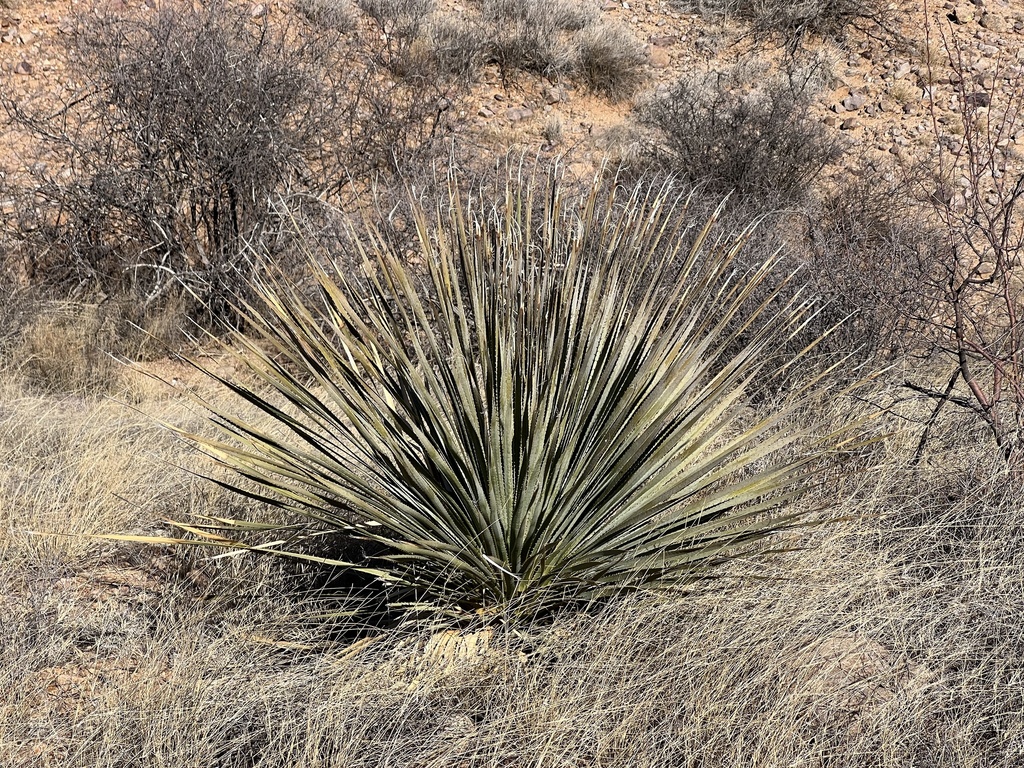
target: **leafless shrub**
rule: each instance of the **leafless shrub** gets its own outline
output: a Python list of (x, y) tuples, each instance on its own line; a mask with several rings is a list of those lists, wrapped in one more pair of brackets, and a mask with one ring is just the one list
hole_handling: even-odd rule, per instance
[(732, 15), (745, 19), (752, 24), (756, 33), (782, 37), (791, 47), (796, 47), (807, 33), (840, 38), (849, 27), (887, 26), (893, 12), (883, 0), (675, 0), (676, 5), (710, 16)]
[(457, 17), (435, 12), (433, 0), (361, 0), (361, 6), (378, 26), (384, 45), (375, 61), (406, 81), (449, 79), (461, 84), (471, 83), (484, 63), (496, 64), (506, 85), (523, 72), (556, 78), (578, 78), (592, 90), (617, 98), (629, 95), (642, 80), (646, 60), (640, 43), (623, 28), (602, 23), (591, 6), (575, 0), (483, 0), (477, 11)]
[(355, 26), (356, 21), (355, 12), (349, 0), (298, 0), (295, 7), (297, 11), (311, 23), (322, 27), (341, 32), (347, 32)]
[(359, 7), (378, 23), (387, 30), (404, 36), (415, 37), (421, 29), (426, 19), (433, 11), (437, 0), (357, 0)]
[(623, 27), (603, 23), (595, 16), (593, 8), (573, 0), (485, 0), (482, 11), (488, 57), (498, 65), (506, 82), (513, 79), (517, 71), (524, 71), (554, 77), (575, 77), (595, 91), (617, 99), (631, 94), (642, 81), (646, 57), (638, 40)]
[(953, 404), (976, 414), (986, 427), (1006, 460), (1018, 473), (1024, 469), (1024, 229), (1024, 173), (1008, 166), (1007, 139), (1017, 118), (1024, 113), (1024, 81), (1018, 76), (1002, 104), (990, 92), (976, 90), (960, 39), (954, 34), (942, 36), (953, 73), (953, 88), (962, 116), (962, 134), (942, 134), (935, 100), (930, 105), (935, 154), (908, 174), (908, 182), (936, 223), (942, 238), (931, 259), (921, 268), (920, 295), (924, 310), (912, 318), (919, 323), (927, 357), (942, 361), (947, 370), (940, 383), (910, 378), (905, 386), (934, 400), (934, 409), (921, 437), (919, 455), (943, 406)]
[(596, 16), (594, 8), (576, 0), (484, 0), (482, 13), (486, 20), (495, 23), (523, 22), (546, 29), (567, 32), (572, 32), (581, 30), (593, 22)]
[(893, 361), (910, 351), (917, 325), (909, 319), (920, 312), (919, 266), (934, 246), (929, 233), (915, 218), (912, 202), (904, 192), (902, 180), (890, 171), (854, 177), (825, 192), (807, 205), (806, 272), (812, 291), (824, 301), (822, 323), (846, 321), (829, 340), (828, 346), (855, 352), (859, 358), (877, 357)]
[(216, 3), (200, 10), (172, 4), (147, 16), (100, 16), (80, 25), (69, 45), (73, 68), (87, 85), (66, 99), (64, 108), (49, 116), (5, 99), (9, 117), (57, 159), (52, 166), (37, 163), (35, 176), (25, 184), (38, 204), (22, 207), (16, 231), (24, 237), (31, 278), (60, 283), (96, 284), (106, 291), (135, 290), (147, 305), (173, 290), (183, 290), (204, 305), (226, 295), (246, 267), (239, 255), (245, 244), (260, 241), (273, 218), (267, 203), (271, 194), (301, 178), (320, 158), (322, 138), (334, 120), (332, 100), (320, 77), (332, 41), (322, 37), (296, 43), (252, 21), (243, 10)]
[(488, 56), (488, 43), (487, 32), (482, 23), (475, 20), (452, 19), (442, 16), (433, 20), (426, 32), (426, 39), (430, 54), (430, 61), (425, 65), (434, 68), (439, 77), (452, 77), (458, 82), (469, 83), (473, 82)]
[(358, 0), (359, 7), (375, 22), (379, 29), (384, 42), (382, 62), (402, 77), (416, 71), (417, 60), (423, 52), (416, 51), (415, 47), (422, 38), (430, 17), (436, 4), (436, 0)]
[(838, 157), (839, 144), (809, 112), (817, 70), (796, 70), (778, 75), (756, 77), (749, 67), (738, 65), (720, 72), (705, 72), (684, 76), (665, 94), (642, 106), (637, 113), (640, 123), (653, 131), (646, 153), (651, 161), (695, 183), (705, 183), (711, 191), (722, 194), (733, 192), (744, 198), (762, 200), (767, 208), (798, 201), (807, 194), (810, 184), (825, 166)]
[(562, 25), (568, 22), (574, 27), (578, 19), (561, 11), (570, 5), (562, 2), (547, 3), (536, 0), (484, 0), (482, 19), (488, 30), (488, 57), (499, 66), (505, 80), (511, 80), (518, 70), (553, 76), (566, 73), (570, 69), (575, 53), (565, 34), (566, 30)]
[(386, 76), (371, 54), (360, 59), (332, 30), (269, 29), (264, 20), (253, 20), (244, 8), (218, 2), (201, 8), (172, 4), (154, 12), (123, 16), (101, 15), (80, 25), (68, 44), (73, 68), (85, 86), (64, 96), (63, 108), (49, 113), (4, 99), (11, 123), (41, 145), (46, 161), (31, 164), (32, 175), (10, 180), (9, 191), (17, 201), (7, 232), (18, 244), (9, 258), (21, 257), (28, 280), (67, 288), (89, 286), (111, 294), (133, 292), (147, 308), (174, 293), (188, 296), (204, 314), (230, 314), (227, 298), (245, 290), (252, 264), (245, 254), (249, 246), (272, 246), (278, 225), (272, 198), (297, 193), (330, 194), (351, 179), (392, 171), (438, 137), (453, 95), (450, 83), (440, 84), (421, 74), (413, 83)]

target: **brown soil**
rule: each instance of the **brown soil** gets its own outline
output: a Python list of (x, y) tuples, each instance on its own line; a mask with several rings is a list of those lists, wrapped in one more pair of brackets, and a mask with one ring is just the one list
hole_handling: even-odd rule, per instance
[[(991, 106), (977, 110), (974, 117), (996, 116), (1020, 87), (1024, 73), (1024, 3), (998, 0), (976, 5), (933, 2), (926, 16), (920, 0), (905, 0), (892, 4), (899, 27), (889, 33), (852, 30), (845, 41), (807, 40), (804, 48), (831, 62), (835, 88), (822, 94), (819, 118), (849, 140), (846, 170), (871, 165), (876, 169), (921, 158), (933, 140), (933, 116), (944, 134), (958, 135), (961, 111), (942, 39), (956, 37), (963, 44), (964, 68), (973, 81), (969, 90)], [(497, 151), (513, 147), (552, 154), (563, 153), (582, 173), (604, 158), (625, 152), (634, 133), (629, 126), (630, 101), (613, 103), (567, 84), (524, 75), (513, 87), (504, 86), (495, 67), (486, 70), (458, 116), (460, 141)], [(650, 85), (635, 98), (637, 102), (693, 69), (718, 67), (757, 56), (776, 61), (783, 51), (773, 41), (752, 39), (742, 24), (716, 22), (676, 11), (670, 2), (598, 2), (603, 19), (626, 25), (648, 46)], [(62, 55), (61, 36), (68, 33), (89, 3), (16, 2), (0, 11), (0, 68), (6, 93), (20, 102), (49, 98), (76, 83), (70, 82)], [(1018, 115), (1007, 133), (1009, 162), (1019, 166), (1024, 150), (1024, 128)], [(36, 159), (29, 148), (13, 146), (6, 138), (10, 170), (25, 172)], [(98, 6), (104, 11), (152, 7), (154, 0), (143, 3), (115, 0)], [(272, 19), (285, 19), (290, 12), (288, 2), (263, 5)], [(544, 129), (555, 120), (561, 124), (562, 140), (552, 147)], [(446, 3), (446, 14), (468, 14), (471, 2)]]

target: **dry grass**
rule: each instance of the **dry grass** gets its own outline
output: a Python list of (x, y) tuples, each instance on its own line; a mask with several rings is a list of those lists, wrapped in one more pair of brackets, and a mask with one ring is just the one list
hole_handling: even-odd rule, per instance
[(165, 356), (169, 349), (183, 340), (181, 325), (184, 312), (175, 300), (149, 312), (141, 312), (133, 298), (114, 299), (96, 304), (67, 301), (39, 301), (27, 296), (1, 318), (8, 332), (0, 340), (0, 355), (22, 383), (37, 391), (56, 393), (112, 393), (123, 385), (118, 358), (137, 360)]
[(298, 12), (311, 23), (341, 32), (347, 32), (354, 28), (356, 21), (355, 9), (348, 0), (297, 0), (295, 7)]
[[(817, 499), (850, 519), (791, 539), (799, 549), (756, 563), (737, 562), (729, 577), (683, 595), (624, 599), (593, 615), (569, 616), (532, 631), (394, 635), (359, 643), (331, 638), (323, 625), (305, 620), (291, 580), (265, 563), (206, 561), (194, 553), (166, 552), (76, 536), (104, 530), (154, 532), (165, 514), (236, 512), (221, 491), (171, 466), (201, 466), (152, 419), (200, 424), (180, 394), (118, 369), (107, 388), (138, 407), (79, 394), (40, 395), (9, 368), (0, 387), (0, 603), (0, 766), (98, 768), (145, 766), (559, 766), (1016, 766), (1024, 759), (1024, 643), (1018, 623), (1024, 607), (1024, 493), (999, 472), (988, 447), (950, 422), (920, 467), (909, 465), (915, 435), (893, 438), (820, 491)], [(73, 534), (45, 538), (29, 530)]]

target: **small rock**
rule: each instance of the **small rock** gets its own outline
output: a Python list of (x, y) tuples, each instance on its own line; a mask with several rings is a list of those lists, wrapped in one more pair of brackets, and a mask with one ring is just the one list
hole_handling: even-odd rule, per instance
[(20, 75), (28, 75), (32, 74), (33, 70), (32, 64), (24, 60), (15, 65), (14, 69), (14, 73)]
[(670, 66), (671, 62), (671, 58), (667, 51), (660, 48), (652, 48), (650, 52), (650, 63), (653, 69), (664, 69)]
[(990, 31), (997, 33), (1004, 33), (1008, 31), (1008, 26), (1006, 22), (1002, 17), (992, 13), (987, 12), (982, 15), (980, 22), (981, 26)]
[(558, 103), (562, 101), (562, 94), (560, 89), (555, 86), (547, 86), (542, 90), (542, 95), (546, 103), (550, 105)]
[(264, 17), (270, 14), (268, 6), (262, 3), (259, 3), (252, 6), (249, 11), (250, 17), (255, 19)]
[(955, 7), (953, 11), (949, 16), (950, 20), (960, 24), (966, 24), (975, 20), (976, 16), (976, 10), (974, 6), (966, 4), (960, 4)]
[(862, 93), (858, 92), (852, 92), (849, 96), (843, 100), (842, 105), (846, 111), (856, 111), (862, 107), (868, 98)]
[(836, 128), (839, 126), (840, 122), (838, 118), (833, 116), (827, 116), (822, 121), (827, 127), (832, 128)]
[(902, 62), (896, 69), (894, 73), (894, 79), (898, 80), (903, 78), (910, 74), (912, 70), (912, 66), (906, 62)]
[(481, 107), (478, 111), (478, 116), (485, 118), (490, 118), (494, 116), (494, 112), (486, 107)]
[(966, 95), (964, 98), (965, 105), (970, 108), (986, 108), (990, 106), (991, 102), (991, 95), (985, 92), (976, 92)]
[(525, 106), (521, 108), (511, 108), (506, 111), (506, 117), (512, 122), (519, 122), (531, 118), (533, 115), (533, 111)]
[(855, 117), (851, 117), (843, 121), (840, 128), (845, 131), (852, 130), (861, 127), (861, 121)]

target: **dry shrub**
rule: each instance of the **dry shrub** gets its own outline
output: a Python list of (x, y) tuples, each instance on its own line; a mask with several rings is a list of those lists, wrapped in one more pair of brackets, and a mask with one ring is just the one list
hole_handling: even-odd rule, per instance
[(384, 43), (382, 50), (376, 54), (376, 60), (401, 77), (420, 75), (425, 77), (428, 64), (423, 54), (420, 43), (435, 6), (435, 0), (359, 0), (359, 6), (375, 24)]
[(322, 27), (341, 32), (346, 32), (354, 28), (356, 21), (354, 9), (349, 0), (298, 0), (295, 6), (297, 11), (311, 23)]
[(623, 98), (632, 95), (645, 79), (646, 55), (643, 47), (631, 32), (619, 25), (601, 24), (586, 27), (573, 39), (577, 49), (574, 75), (594, 91), (615, 98)]
[(433, 11), (437, 0), (357, 0), (360, 8), (376, 22), (387, 33), (402, 37), (415, 38), (423, 26), (427, 18)]
[(102, 388), (109, 384), (116, 375), (116, 364), (102, 349), (100, 335), (104, 330), (109, 334), (113, 329), (103, 327), (103, 319), (97, 308), (64, 305), (51, 307), (37, 315), (23, 332), (20, 347), (16, 352), (20, 372), (34, 384), (45, 390), (73, 392)]
[(488, 58), (496, 63), (506, 81), (512, 81), (516, 72), (523, 71), (555, 77), (570, 71), (576, 52), (569, 41), (564, 23), (576, 28), (576, 16), (562, 11), (571, 5), (565, 2), (547, 3), (536, 0), (485, 0), (482, 15), (488, 37), (487, 44)]
[[(944, 118), (935, 100), (928, 105), (933, 150), (921, 156), (906, 172), (904, 191), (920, 203), (916, 213), (936, 229), (933, 251), (920, 270), (915, 292), (919, 303), (930, 311), (916, 315), (917, 341), (944, 370), (937, 381), (922, 370), (909, 373), (905, 385), (910, 391), (933, 399), (935, 416), (949, 404), (973, 413), (988, 428), (991, 438), (1018, 475), (1024, 468), (1024, 329), (1020, 315), (1024, 300), (1024, 173), (1014, 164), (1012, 140), (1024, 107), (1024, 75), (1007, 73), (1009, 85), (990, 94), (981, 90), (972, 74), (970, 53), (962, 37), (952, 30), (941, 34), (944, 52), (950, 63), (953, 95), (963, 114), (943, 131)], [(928, 66), (928, 76), (936, 75), (935, 67)]]
[(919, 290), (922, 269), (934, 246), (934, 238), (914, 214), (912, 203), (902, 188), (902, 180), (887, 178), (885, 173), (869, 172), (837, 185), (811, 204), (807, 212), (807, 275), (815, 293), (826, 302), (825, 318), (834, 322), (849, 317), (831, 341), (831, 345), (890, 360), (915, 352), (918, 319), (929, 312)]
[(789, 46), (796, 47), (808, 33), (835, 38), (842, 37), (849, 28), (888, 27), (894, 11), (884, 0), (674, 0), (676, 5), (711, 16), (734, 15), (751, 23), (756, 33), (782, 38)]
[(706, 184), (710, 191), (720, 194), (731, 193), (764, 209), (790, 205), (807, 197), (812, 180), (839, 155), (839, 144), (811, 113), (812, 100), (822, 76), (821, 65), (769, 75), (763, 63), (740, 64), (718, 72), (700, 72), (684, 76), (664, 95), (656, 97), (640, 108), (637, 118), (652, 132), (647, 152), (652, 165), (672, 172), (693, 183)]
[(486, 31), (481, 22), (459, 18), (451, 18), (441, 14), (432, 21), (426, 32), (426, 46), (429, 51), (429, 60), (424, 66), (434, 68), (440, 75), (454, 78), (460, 82), (471, 83), (476, 80), (479, 71), (487, 59), (488, 51), (488, 40)]
[(577, 0), (549, 0), (543, 3), (536, 0), (483, 0), (483, 16), (488, 21), (500, 24), (520, 22), (547, 30), (558, 32), (573, 32), (581, 30), (594, 22), (596, 17), (595, 8)]
[(439, 144), (458, 87), (424, 73), (399, 81), (382, 69), (380, 51), (356, 49), (328, 24), (273, 28), (265, 18), (253, 20), (246, 7), (220, 1), (200, 7), (173, 2), (154, 11), (106, 10), (84, 20), (64, 40), (80, 89), (63, 93), (63, 110), (3, 100), (13, 129), (20, 130), (46, 161), (32, 164), (33, 173), (7, 179), (17, 214), (5, 221), (13, 244), (7, 259), (22, 258), (28, 280), (68, 291), (134, 294), (145, 308), (190, 297), (197, 315), (237, 321), (229, 302), (249, 286), (253, 264), (245, 255), (250, 246), (274, 250), (282, 226), (274, 204), (281, 195), (333, 196), (352, 178), (365, 180), (391, 173)]
[(80, 23), (66, 41), (71, 68), (83, 87), (63, 95), (67, 103), (56, 120), (35, 108), (4, 100), (12, 122), (47, 152), (52, 165), (38, 164), (35, 178), (25, 179), (16, 233), (30, 259), (29, 278), (61, 287), (98, 287), (109, 293), (133, 291), (148, 305), (172, 293), (193, 295), (201, 304), (221, 301), (246, 281), (246, 262), (239, 254), (245, 243), (261, 241), (274, 216), (268, 198), (314, 161), (324, 137), (335, 132), (333, 103), (321, 78), (331, 54), (328, 35), (313, 36), (297, 42), (252, 20), (244, 9), (220, 1), (200, 9), (172, 3), (150, 14), (104, 12)]
[(470, 80), (479, 67), (488, 61), (497, 65), (506, 84), (513, 82), (519, 73), (526, 72), (545, 76), (553, 80), (564, 77), (577, 79), (596, 92), (618, 99), (632, 94), (643, 80), (646, 57), (638, 40), (623, 27), (602, 23), (591, 6), (574, 0), (483, 0), (479, 16), (471, 15), (466, 19), (452, 20), (438, 14), (432, 21), (427, 37), (435, 67)]

